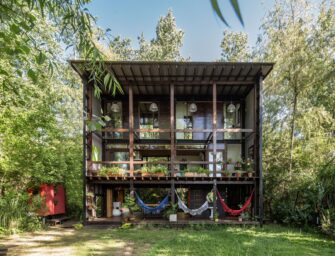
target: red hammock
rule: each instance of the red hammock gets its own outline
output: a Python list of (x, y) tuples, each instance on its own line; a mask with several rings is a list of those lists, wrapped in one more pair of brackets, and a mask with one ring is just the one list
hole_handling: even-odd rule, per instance
[(224, 211), (228, 213), (233, 216), (235, 216), (239, 215), (246, 210), (249, 205), (250, 205), (252, 198), (252, 197), (254, 193), (254, 188), (250, 196), (244, 204), (240, 209), (236, 210), (229, 208), (229, 206), (225, 203), (223, 198), (221, 196), (219, 192), (217, 190), (218, 197)]

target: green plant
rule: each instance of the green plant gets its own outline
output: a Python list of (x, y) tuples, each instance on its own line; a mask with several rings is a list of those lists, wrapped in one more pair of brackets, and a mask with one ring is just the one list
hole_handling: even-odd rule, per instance
[(116, 175), (120, 175), (123, 171), (123, 169), (116, 166), (112, 167), (105, 167), (105, 166), (101, 168), (98, 172), (98, 176), (107, 176), (105, 177)]
[(84, 224), (78, 223), (74, 224), (73, 226), (75, 230), (79, 230), (83, 229), (84, 226), (82, 225)]
[(140, 209), (136, 202), (135, 198), (131, 195), (128, 193), (127, 195), (126, 193), (125, 199), (124, 206), (128, 208), (130, 212), (130, 213), (139, 212), (140, 212)]
[(178, 210), (178, 204), (171, 204), (164, 212), (164, 217), (169, 218), (170, 215), (172, 214), (176, 214)]
[(200, 174), (204, 174), (208, 175), (209, 174), (209, 170), (205, 168), (198, 166), (200, 167), (194, 167), (190, 168), (190, 172), (192, 172)]
[(249, 158), (247, 158), (247, 160), (243, 162), (243, 170), (248, 172), (252, 172), (254, 171), (253, 166), (253, 160)]
[(100, 151), (98, 147), (94, 145), (92, 147), (92, 161), (100, 161)]
[(142, 167), (141, 170), (142, 173), (156, 174), (163, 173), (165, 175), (169, 174), (167, 173), (169, 172), (167, 167), (162, 165), (157, 165), (150, 167), (146, 166)]

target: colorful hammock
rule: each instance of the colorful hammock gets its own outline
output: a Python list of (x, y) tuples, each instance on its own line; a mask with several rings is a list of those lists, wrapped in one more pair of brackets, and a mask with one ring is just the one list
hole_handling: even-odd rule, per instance
[(142, 209), (145, 214), (158, 214), (168, 205), (169, 201), (169, 197), (168, 195), (162, 200), (158, 206), (154, 207), (150, 207), (145, 204), (136, 192), (135, 191), (136, 200), (137, 198), (137, 203), (141, 209)]
[(208, 205), (208, 201), (206, 201), (203, 205), (196, 209), (189, 209), (181, 199), (178, 194), (176, 190), (175, 193), (176, 193), (178, 200), (178, 207), (181, 209), (186, 213), (188, 213), (193, 216), (202, 214), (205, 210), (207, 210), (209, 206)]
[(235, 216), (239, 215), (247, 209), (250, 204), (254, 193), (254, 188), (251, 194), (247, 200), (244, 204), (240, 209), (236, 210), (229, 208), (227, 204), (226, 204), (218, 191), (217, 192), (219, 200), (224, 211), (233, 216)]

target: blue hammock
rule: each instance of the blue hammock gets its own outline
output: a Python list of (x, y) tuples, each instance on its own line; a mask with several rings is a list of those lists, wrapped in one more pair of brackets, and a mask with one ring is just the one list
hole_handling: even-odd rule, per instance
[(135, 191), (136, 200), (137, 198), (137, 203), (142, 210), (143, 210), (145, 214), (150, 214), (148, 213), (154, 214), (158, 214), (168, 205), (169, 201), (169, 197), (168, 195), (162, 200), (158, 206), (154, 207), (150, 207), (146, 205), (138, 195)]

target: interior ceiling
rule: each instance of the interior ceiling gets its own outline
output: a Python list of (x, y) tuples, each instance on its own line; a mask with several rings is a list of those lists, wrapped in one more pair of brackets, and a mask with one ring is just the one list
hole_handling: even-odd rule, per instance
[[(263, 79), (269, 74), (273, 67), (274, 63), (242, 63), (212, 62), (165, 62), (113, 61), (106, 61), (104, 64), (107, 72), (112, 73), (122, 86), (125, 93), (127, 94), (129, 89), (129, 85), (133, 85), (133, 91), (135, 95), (169, 95), (169, 84), (175, 83), (175, 95), (211, 95), (212, 91), (211, 83), (217, 83), (217, 94), (225, 96), (245, 96), (256, 81), (259, 75), (263, 75)], [(88, 62), (74, 60), (70, 62), (73, 68), (83, 77), (88, 74), (89, 66)]]

